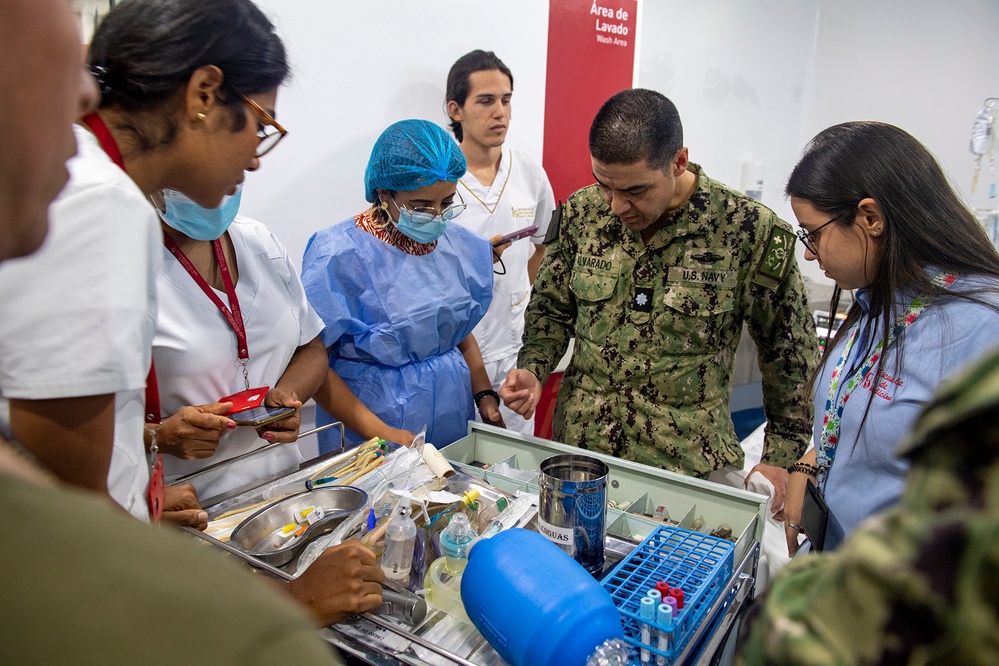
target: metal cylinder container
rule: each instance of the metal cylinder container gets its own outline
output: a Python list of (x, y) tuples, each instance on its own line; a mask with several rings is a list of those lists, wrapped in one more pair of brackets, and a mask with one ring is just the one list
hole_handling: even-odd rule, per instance
[(592, 574), (600, 574), (604, 563), (604, 539), (606, 527), (606, 495), (608, 466), (600, 460), (585, 455), (565, 454), (549, 457), (541, 463), (539, 483), (540, 489), (538, 527), (539, 532), (564, 550)]

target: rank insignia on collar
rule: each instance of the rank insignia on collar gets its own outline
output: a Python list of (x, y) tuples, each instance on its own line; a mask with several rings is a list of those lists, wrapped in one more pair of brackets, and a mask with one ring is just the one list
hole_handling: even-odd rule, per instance
[(636, 287), (632, 305), (633, 309), (640, 312), (651, 312), (652, 309), (653, 289), (645, 287)]

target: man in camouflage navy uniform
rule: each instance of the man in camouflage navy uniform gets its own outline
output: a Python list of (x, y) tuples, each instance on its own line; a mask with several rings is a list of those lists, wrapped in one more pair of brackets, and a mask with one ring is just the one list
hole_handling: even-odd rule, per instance
[(999, 427), (999, 350), (951, 381), (919, 418), (911, 435), (898, 451), (912, 462), (901, 501), (893, 509), (871, 518), (834, 553), (797, 558), (778, 576), (768, 594), (751, 613), (740, 651), (743, 664), (863, 664), (884, 663), (999, 664)]
[(811, 439), (812, 399), (805, 385), (814, 368), (817, 346), (814, 327), (794, 253), (792, 228), (768, 208), (706, 176), (698, 165), (689, 162), (678, 112), (670, 100), (652, 90), (632, 89), (611, 97), (595, 116), (588, 139), (596, 184), (579, 190), (562, 206), (558, 236), (545, 255), (527, 313), (523, 348), (500, 393), (510, 408), (528, 416), (536, 407), (543, 383), (564, 353), (570, 338), (575, 337), (575, 350), (561, 385), (553, 424), (554, 440), (699, 477), (726, 466), (743, 464), (743, 453), (735, 434), (728, 405), (736, 350), (745, 321), (759, 349), (767, 427), (760, 471), (775, 485), (774, 510), (781, 508), (787, 476), (784, 468), (796, 461)]

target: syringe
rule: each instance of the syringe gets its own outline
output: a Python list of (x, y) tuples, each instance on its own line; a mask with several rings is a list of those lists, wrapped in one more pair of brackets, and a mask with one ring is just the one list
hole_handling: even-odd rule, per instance
[(516, 525), (532, 510), (538, 501), (538, 496), (532, 494), (526, 493), (520, 495), (513, 500), (507, 508), (488, 524), (480, 536), (480, 538), (489, 538), (500, 532)]

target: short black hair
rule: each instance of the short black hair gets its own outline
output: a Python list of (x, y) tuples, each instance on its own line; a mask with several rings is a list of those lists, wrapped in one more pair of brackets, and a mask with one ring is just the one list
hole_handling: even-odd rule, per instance
[[(474, 50), (460, 57), (452, 66), (447, 77), (445, 103), (455, 101), (459, 107), (463, 107), (469, 93), (470, 85), (469, 78), (474, 72), (497, 70), (506, 75), (510, 79), (511, 91), (513, 87), (513, 76), (509, 68), (492, 51)], [(452, 119), (448, 113), (450, 121), (449, 125), (459, 143), (463, 140), (463, 131), (460, 122)]]
[(95, 32), (88, 53), (88, 64), (97, 71), (102, 90), (101, 108), (117, 108), (129, 114), (143, 114), (156, 117), (155, 128), (133, 122), (127, 127), (145, 151), (173, 141), (177, 128), (163, 111), (196, 70), (207, 65), (216, 65), (225, 75), (218, 94), (219, 101), (232, 110), (234, 132), (241, 130), (246, 122), (240, 95), (250, 96), (275, 90), (288, 77), (289, 69), (285, 48), (273, 25), (251, 0), (128, 0), (117, 5), (105, 18)]
[(683, 145), (683, 133), (681, 120), (674, 104), (662, 94), (648, 89), (628, 89), (615, 94), (603, 104), (594, 119), (589, 132), (589, 149), (592, 157), (605, 164), (632, 164), (644, 159), (652, 169), (665, 169)]

